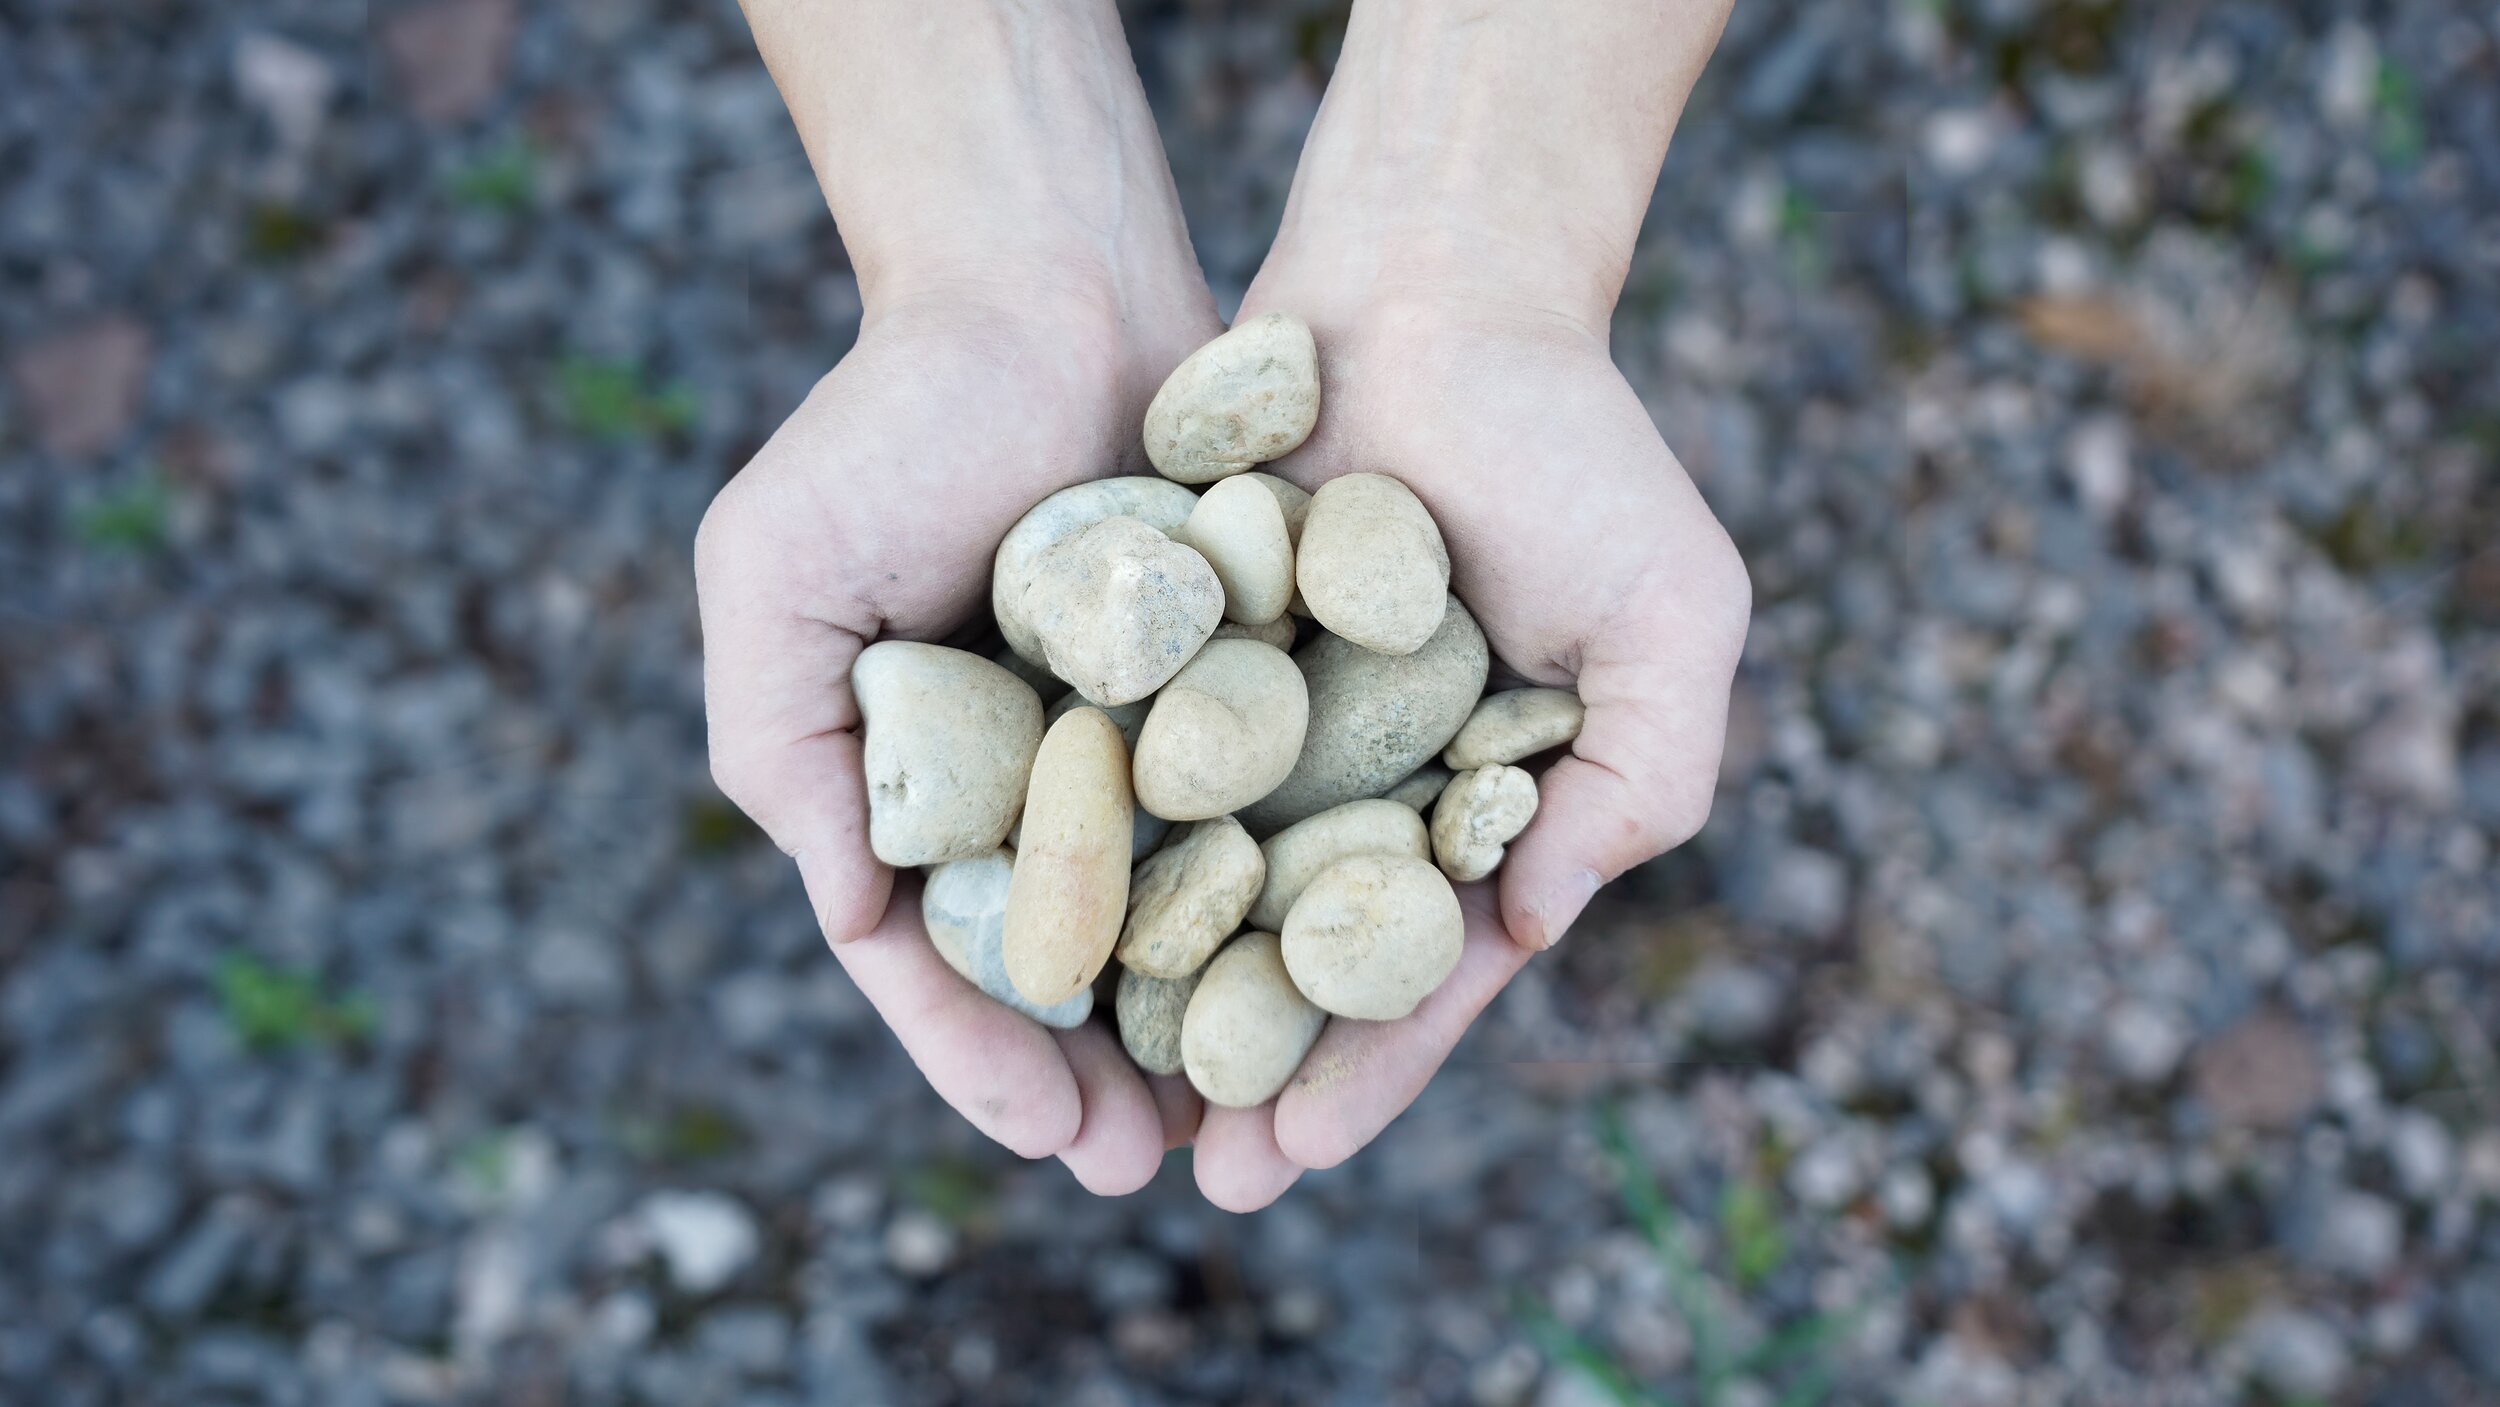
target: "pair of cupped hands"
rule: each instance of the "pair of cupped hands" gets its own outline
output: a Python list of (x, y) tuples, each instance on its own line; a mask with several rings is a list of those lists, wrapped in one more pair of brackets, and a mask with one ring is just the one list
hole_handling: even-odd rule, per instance
[(877, 278), (855, 345), (710, 507), (695, 542), (713, 772), (721, 788), (794, 857), (831, 949), (937, 1092), (981, 1131), (1024, 1157), (1056, 1156), (1093, 1192), (1123, 1194), (1149, 1182), (1169, 1149), (1192, 1143), (1196, 1182), (1216, 1206), (1249, 1211), (1366, 1146), (1422, 1089), (1472, 1021), (1531, 955), (1557, 942), (1602, 883), (1694, 834), (1715, 791), (1729, 689), (1749, 613), (1749, 587), (1737, 554), (1609, 357), (1604, 321), (1492, 293), (1365, 280), (1361, 291), (1278, 248), (1245, 296), (1239, 316), (1290, 311), (1312, 325), (1321, 358), (1322, 412), (1306, 444), (1267, 468), (1309, 490), (1348, 471), (1387, 472), (1418, 493), (1445, 533), (1456, 591), (1478, 617), (1504, 674), (1576, 689), (1588, 708), (1583, 733), (1541, 779), (1541, 808), (1493, 881), (1459, 887), (1468, 930), (1458, 970), (1411, 1015), (1393, 1022), (1332, 1021), (1282, 1095), (1248, 1111), (1206, 1105), (1182, 1078), (1143, 1075), (1102, 1022), (1054, 1031), (986, 997), (943, 962), (924, 933), (916, 879), (878, 863), (868, 848), (859, 715), (847, 680), (855, 657), (872, 640), (948, 638), (985, 609), (993, 549), (1030, 506), (1064, 486), (1105, 475), (1149, 473), (1140, 438), (1146, 404), (1172, 367), (1223, 328), (1197, 275), (1134, 280), (1072, 260), (932, 282)]

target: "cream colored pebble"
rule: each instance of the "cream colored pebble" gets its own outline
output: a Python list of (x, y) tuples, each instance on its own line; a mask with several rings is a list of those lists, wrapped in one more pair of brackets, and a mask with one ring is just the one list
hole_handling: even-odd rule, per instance
[(1522, 769), (1498, 764), (1459, 773), (1441, 793), (1435, 804), (1430, 828), (1434, 856), (1442, 871), (1457, 883), (1485, 879), (1503, 861), (1506, 845), (1524, 830), (1536, 812), (1539, 798), (1534, 779)]
[(1584, 723), (1585, 709), (1577, 694), (1570, 690), (1538, 687), (1509, 690), (1484, 696), (1441, 756), (1448, 768), (1462, 772), (1497, 764), (1509, 764), (1576, 740)]
[(1450, 882), (1429, 863), (1407, 856), (1367, 855), (1342, 859), (1316, 876), (1293, 904), (1280, 939), (1284, 961), (1297, 988), (1315, 1004), (1331, 1014), (1365, 1020), (1395, 1020), (1410, 1014), (1456, 967), (1464, 942), (1464, 917)]
[(1011, 982), (1028, 1000), (1046, 1006), (1069, 999), (1093, 980), (1116, 946), (1127, 907), (1133, 804), (1126, 751), (1116, 725), (1099, 709), (1081, 708), (1064, 715), (1044, 737), (1035, 760), (1007, 902), (1002, 939), (1004, 965)]
[(1126, 968), (1158, 977), (1178, 977), (1195, 971), (1241, 924), (1266, 876), (1266, 861), (1258, 846), (1232, 817), (1223, 816), (1195, 824), (1137, 868), (1131, 879), (1128, 912), (1115, 955)]
[(1330, 480), (1314, 494), (1295, 556), (1296, 584), (1315, 618), (1331, 632), (1365, 648), (1389, 655), (1407, 655), (1422, 647), (1440, 626), (1447, 601), (1451, 562), (1440, 533), (1428, 510), (1406, 485), (1387, 475), (1356, 473)]
[(1108, 708), (1150, 696), (1186, 664), (1209, 638), (1222, 616), (1223, 590), (1207, 560), (1136, 518), (1112, 517), (1081, 530), (1047, 551), (1036, 565), (1022, 603), (1031, 629), (1041, 642), (1046, 664), (1089, 702)]
[(1010, 648), (1035, 667), (1046, 669), (1044, 649), (1028, 624), (1022, 602), (1036, 564), (1047, 550), (1087, 527), (1114, 516), (1131, 516), (1164, 533), (1180, 527), (1195, 508), (1197, 496), (1185, 487), (1155, 476), (1124, 476), (1084, 482), (1056, 492), (1035, 505), (1003, 538), (993, 558), (991, 593), (992, 612)]
[(1029, 772), (1042, 735), (1040, 698), (1009, 670), (970, 652), (909, 641), (879, 641), (862, 651), (852, 665), (851, 684), (863, 724), (862, 765), (866, 784), (870, 849), (882, 863), (898, 867), (936, 864), (984, 855), (997, 847), (1017, 821)]
[(1314, 877), (1341, 859), (1364, 854), (1402, 855), (1422, 861), (1432, 858), (1425, 822), (1414, 809), (1386, 799), (1365, 799), (1342, 804), (1280, 831), (1260, 846), (1264, 861), (1264, 883), (1247, 917), (1252, 927), (1280, 932), (1293, 904)]
[(1142, 435), (1149, 460), (1165, 477), (1188, 485), (1212, 482), (1282, 456), (1301, 444), (1317, 422), (1320, 392), (1315, 345), (1308, 325), (1290, 314), (1270, 313), (1243, 322), (1197, 349), (1170, 374), (1148, 406)]
[(1220, 481), (1206, 490), (1188, 520), (1171, 534), (1173, 540), (1191, 547), (1207, 559), (1223, 587), (1225, 620), (1245, 624), (1265, 624), (1283, 617), (1294, 589), (1294, 555), (1284, 513), (1276, 495), (1245, 477)]
[(1290, 656), (1252, 640), (1210, 641), (1158, 694), (1139, 736), (1133, 772), (1138, 802), (1153, 814), (1177, 821), (1205, 819), (1230, 813), (1267, 795), (1292, 770), (1301, 751), (1309, 712), (1307, 686)]
[(1322, 1031), (1327, 1014), (1298, 991), (1283, 962), (1279, 935), (1253, 931), (1226, 944), (1207, 965), (1184, 1013), (1182, 1032), (1183, 1065), (1190, 1082), (1209, 1103), (1232, 1108), (1254, 1108), (1281, 1093)]

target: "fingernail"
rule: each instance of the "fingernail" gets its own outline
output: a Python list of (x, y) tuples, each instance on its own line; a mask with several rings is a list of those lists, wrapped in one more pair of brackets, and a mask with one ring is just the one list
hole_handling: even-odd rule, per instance
[(1581, 870), (1554, 891), (1538, 907), (1541, 934), (1540, 949), (1550, 949), (1578, 917), (1601, 884), (1600, 877), (1592, 870)]

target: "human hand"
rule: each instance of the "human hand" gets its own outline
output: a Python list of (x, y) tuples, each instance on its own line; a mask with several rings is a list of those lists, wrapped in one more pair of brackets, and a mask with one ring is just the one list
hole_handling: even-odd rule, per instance
[(1056, 1154), (1095, 1192), (1133, 1191), (1195, 1127), (1200, 1102), (1183, 1080), (1142, 1078), (1102, 1022), (1056, 1032), (980, 993), (939, 958), (921, 923), (918, 882), (877, 862), (868, 845), (859, 718), (848, 675), (859, 651), (876, 638), (941, 639), (985, 610), (992, 552), (1016, 519), (1047, 494), (1080, 480), (1145, 469), (1138, 429), (1147, 401), (1176, 363), (1218, 329), (1112, 7), (1103, 0), (1008, 8), (976, 0), (862, 0), (840, 6), (746, 0), (759, 45), (783, 90), (857, 268), (865, 313), (857, 343), (710, 506), (695, 542), (712, 768), (721, 789), (795, 858), (819, 922), (836, 955), (940, 1095), (983, 1132), (1027, 1158)]

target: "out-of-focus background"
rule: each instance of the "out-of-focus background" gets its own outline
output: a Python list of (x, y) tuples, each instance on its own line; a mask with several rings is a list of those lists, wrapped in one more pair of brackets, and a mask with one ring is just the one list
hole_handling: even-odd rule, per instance
[[(1106, 1202), (984, 1143), (929, 1093), (821, 946), (788, 865), (709, 786), (688, 541), (706, 500), (853, 337), (859, 303), (839, 243), (733, 6), (655, 0), (426, 0), (365, 4), (13, 1), (0, 24), (0, 1402), (36, 1404), (1585, 1403), (2340, 1403), (2443, 1404), (2500, 1397), (2500, 20), (2490, 6), (1916, 0), (1742, 3), (1678, 135), (1614, 330), (1617, 356), (1751, 561), (1758, 601), (1717, 813), (1697, 843), (1628, 880), (1498, 1002), (1423, 1099), (1369, 1153), (1246, 1218), (1200, 1204), (1180, 1153), (1144, 1194)], [(1126, 7), (1205, 263), (1228, 306), (1257, 265), (1344, 23), (1343, 5), (1159, 3)]]

